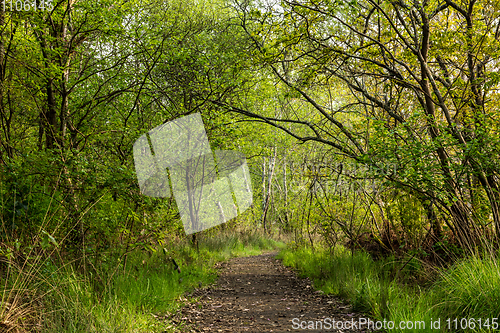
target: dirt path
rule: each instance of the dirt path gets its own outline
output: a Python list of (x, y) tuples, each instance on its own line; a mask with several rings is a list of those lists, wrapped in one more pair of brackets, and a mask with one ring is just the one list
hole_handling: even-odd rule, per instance
[[(176, 325), (183, 326), (181, 332), (289, 332), (293, 331), (314, 332), (370, 332), (365, 325), (360, 329), (359, 320), (364, 316), (353, 313), (350, 306), (335, 298), (323, 295), (313, 290), (308, 279), (298, 279), (291, 270), (283, 266), (279, 260), (274, 259), (275, 253), (270, 253), (252, 257), (234, 258), (220, 265), (219, 279), (215, 287), (197, 291), (187, 297), (198, 297), (197, 301), (184, 308), (171, 318)], [(337, 321), (343, 322), (341, 326), (328, 327), (328, 317), (336, 325), (340, 325)], [(317, 321), (322, 321), (323, 329), (312, 329), (321, 327)], [(358, 323), (358, 327), (351, 328), (353, 322)], [(299, 324), (306, 330), (300, 329)]]

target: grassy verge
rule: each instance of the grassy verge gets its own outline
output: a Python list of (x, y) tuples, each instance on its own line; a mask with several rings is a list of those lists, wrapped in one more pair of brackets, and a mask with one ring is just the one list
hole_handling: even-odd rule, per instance
[[(125, 265), (119, 258), (108, 256), (107, 264), (97, 268), (89, 261), (85, 272), (77, 272), (72, 264), (57, 265), (47, 258), (32, 265), (21, 267), (9, 264), (2, 283), (2, 293), (0, 307), (0, 331), (7, 330), (15, 332), (80, 332), (84, 333), (93, 332), (168, 332), (170, 327), (168, 321), (160, 319), (167, 313), (173, 311), (183, 304), (182, 294), (196, 287), (214, 282), (216, 278), (214, 263), (235, 256), (256, 254), (266, 250), (275, 248), (281, 244), (257, 233), (226, 233), (201, 237), (198, 252), (184, 240), (153, 251), (136, 251), (129, 254)], [(180, 266), (180, 274), (175, 268), (172, 259)]]
[[(283, 250), (280, 255), (285, 265), (295, 267), (301, 275), (309, 277), (314, 281), (315, 288), (331, 294), (340, 296), (350, 301), (356, 311), (360, 311), (369, 315), (373, 321), (391, 321), (395, 327), (387, 332), (492, 332), (500, 329), (500, 271), (497, 259), (493, 256), (473, 257), (461, 260), (448, 269), (436, 271), (428, 277), (429, 283), (423, 288), (413, 280), (428, 274), (421, 263), (415, 259), (397, 261), (392, 258), (374, 262), (366, 253), (352, 253), (344, 249), (339, 249), (333, 254), (325, 250), (312, 251), (308, 248)], [(392, 324), (386, 324), (389, 329)], [(431, 322), (435, 323), (431, 329)]]

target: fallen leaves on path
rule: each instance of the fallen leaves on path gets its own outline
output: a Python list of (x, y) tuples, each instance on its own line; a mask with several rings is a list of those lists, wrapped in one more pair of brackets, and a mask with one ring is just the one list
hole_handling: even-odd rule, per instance
[(321, 321), (325, 324), (325, 319), (346, 322), (358, 321), (363, 316), (353, 312), (350, 306), (339, 299), (314, 291), (308, 279), (300, 279), (288, 268), (282, 265), (280, 261), (274, 258), (275, 254), (271, 253), (252, 257), (234, 258), (219, 265), (219, 280), (215, 286), (204, 289), (199, 289), (187, 297), (196, 300), (180, 310), (169, 319), (180, 328), (179, 332), (291, 332), (295, 331), (310, 332), (370, 332), (366, 329), (342, 329), (331, 328), (299, 330), (296, 323), (302, 323), (305, 327), (312, 322)]

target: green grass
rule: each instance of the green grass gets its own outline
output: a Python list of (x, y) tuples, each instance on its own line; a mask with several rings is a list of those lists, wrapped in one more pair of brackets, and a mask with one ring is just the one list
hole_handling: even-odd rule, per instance
[[(485, 332), (493, 331), (483, 326), (482, 330), (478, 330), (479, 323), (477, 319), (481, 318), (483, 322), (489, 317), (489, 324), (492, 325), (492, 318), (500, 318), (500, 272), (497, 259), (493, 256), (473, 257), (459, 261), (446, 270), (440, 270), (432, 275), (437, 278), (425, 287), (420, 287), (415, 281), (414, 276), (425, 276), (424, 266), (415, 259), (398, 261), (393, 258), (375, 261), (365, 253), (352, 253), (342, 248), (332, 254), (324, 250), (313, 251), (307, 247), (297, 249), (285, 249), (280, 255), (286, 265), (296, 268), (300, 275), (309, 277), (313, 280), (315, 288), (347, 299), (353, 306), (354, 310), (368, 314), (375, 320), (389, 320), (395, 322), (395, 328), (389, 332), (457, 332), (453, 319), (468, 318), (477, 325), (475, 330), (468, 329), (462, 331)], [(398, 329), (400, 321), (424, 321), (426, 329)], [(440, 319), (442, 329), (430, 329), (430, 322)], [(450, 330), (446, 320), (450, 318)], [(500, 319), (497, 320), (500, 328)]]
[[(114, 280), (114, 290), (118, 295), (120, 299), (126, 299), (128, 303), (136, 306), (145, 311), (169, 312), (179, 306), (178, 297), (183, 293), (201, 285), (206, 285), (214, 282), (216, 278), (213, 266), (216, 262), (226, 260), (231, 257), (253, 255), (278, 247), (280, 243), (264, 237), (260, 234), (243, 234), (225, 233), (227, 234), (204, 237), (200, 240), (199, 251), (188, 245), (173, 248), (166, 254), (162, 251), (158, 251), (150, 255), (137, 256), (127, 264), (128, 273), (117, 276)], [(174, 258), (181, 268), (180, 274), (174, 270), (170, 258)]]
[(500, 269), (498, 260), (494, 257), (488, 256), (482, 259), (477, 256), (474, 256), (459, 262), (450, 269), (442, 273), (441, 278), (435, 285), (438, 299), (443, 299), (447, 301), (437, 304), (438, 308), (449, 317), (459, 317), (465, 312), (469, 318), (485, 318), (500, 317)]
[[(11, 268), (3, 287), (3, 296), (0, 305), (0, 324), (8, 318), (16, 318), (9, 328), (17, 328), (21, 332), (97, 333), (168, 332), (171, 327), (168, 321), (161, 319), (168, 313), (174, 311), (184, 303), (183, 294), (201, 285), (205, 286), (214, 282), (217, 277), (213, 267), (215, 263), (236, 256), (257, 254), (265, 250), (275, 249), (283, 245), (258, 233), (213, 232), (199, 238), (199, 251), (197, 251), (184, 240), (151, 251), (138, 250), (129, 254), (126, 263), (115, 256), (109, 255), (106, 259), (106, 264), (96, 268), (89, 261), (85, 273), (76, 271), (73, 264), (57, 265), (48, 258), (31, 267), (29, 275), (25, 270)], [(172, 257), (179, 265), (181, 270), (180, 274), (173, 268)], [(16, 306), (12, 306), (14, 298)]]

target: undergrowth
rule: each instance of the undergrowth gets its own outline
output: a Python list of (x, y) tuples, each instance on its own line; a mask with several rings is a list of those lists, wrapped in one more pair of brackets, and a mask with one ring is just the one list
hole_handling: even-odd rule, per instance
[[(354, 310), (367, 314), (375, 321), (392, 321), (395, 327), (388, 332), (496, 332), (500, 326), (500, 274), (498, 258), (494, 255), (475, 256), (460, 260), (447, 269), (435, 269), (429, 272), (429, 268), (415, 258), (397, 259), (391, 257), (375, 261), (368, 254), (360, 252), (351, 253), (348, 249), (338, 247), (334, 253), (321, 249), (302, 248), (294, 249), (288, 248), (279, 254), (284, 264), (295, 268), (300, 275), (310, 277), (314, 282), (314, 287), (327, 293), (337, 295), (350, 301)], [(415, 327), (411, 329), (400, 329), (400, 322), (412, 322)], [(416, 283), (416, 277), (429, 279), (427, 284)], [(420, 328), (416, 328), (415, 322), (419, 322)], [(434, 328), (430, 327), (432, 320)], [(437, 320), (440, 324), (438, 330)]]
[(128, 254), (126, 262), (123, 257), (110, 254), (106, 256), (106, 265), (95, 266), (89, 258), (84, 261), (64, 263), (60, 259), (62, 254), (54, 248), (51, 253), (42, 253), (29, 257), (20, 265), (14, 260), (4, 258), (1, 268), (2, 290), (0, 308), (0, 332), (51, 332), (66, 333), (111, 332), (115, 333), (150, 332), (168, 332), (171, 327), (165, 315), (182, 305), (185, 300), (182, 296), (187, 291), (213, 283), (216, 278), (214, 263), (234, 256), (256, 254), (264, 250), (273, 249), (281, 244), (259, 233), (226, 231), (207, 234), (199, 239), (198, 251), (186, 240), (176, 239), (177, 243), (170, 243), (154, 249), (138, 250)]

